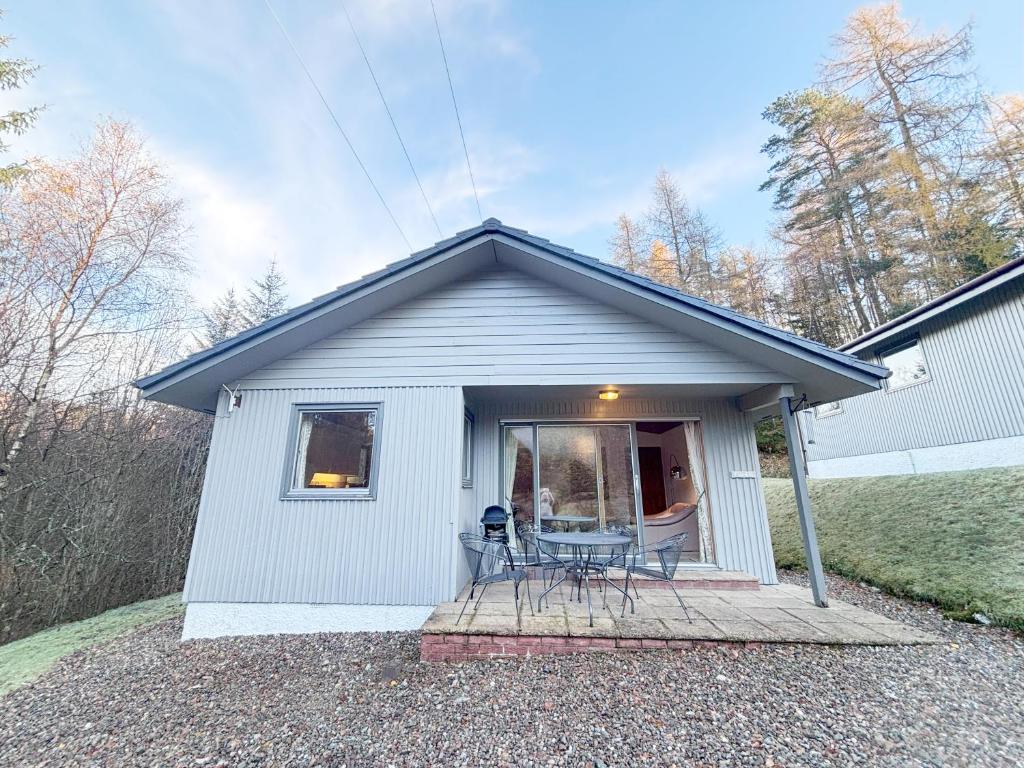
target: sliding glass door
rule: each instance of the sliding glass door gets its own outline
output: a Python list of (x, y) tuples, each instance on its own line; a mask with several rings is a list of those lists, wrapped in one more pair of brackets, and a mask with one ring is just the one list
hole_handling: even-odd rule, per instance
[(588, 531), (611, 526), (626, 527), (636, 539), (638, 527), (635, 436), (631, 424), (582, 423), (574, 424), (541, 424), (532, 425), (505, 425), (504, 430), (504, 476), (506, 496), (511, 503), (517, 518), (540, 524), (559, 530)]

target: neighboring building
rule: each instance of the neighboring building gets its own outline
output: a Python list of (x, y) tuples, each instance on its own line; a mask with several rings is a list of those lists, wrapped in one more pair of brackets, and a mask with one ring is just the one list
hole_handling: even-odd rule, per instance
[[(628, 525), (638, 543), (686, 530), (693, 545), (687, 567), (743, 570), (771, 584), (776, 580), (753, 426), (763, 414), (781, 410), (791, 438), (797, 439), (790, 402), (840, 399), (877, 389), (886, 370), (700, 300), (491, 220), (137, 382), (146, 398), (217, 414), (184, 594), (187, 635), (417, 628), (438, 602), (452, 600), (469, 577), (456, 534), (477, 529), (482, 510), (492, 503), (515, 508), (522, 519), (554, 525)], [(826, 603), (808, 507), (803, 506), (816, 599)]]
[(893, 373), (881, 390), (841, 401), (818, 404), (813, 417), (803, 420), (809, 476), (819, 478), (924, 473), (1024, 464), (1024, 258), (1001, 266), (936, 299), (873, 330), (841, 348), (867, 362), (889, 367)]

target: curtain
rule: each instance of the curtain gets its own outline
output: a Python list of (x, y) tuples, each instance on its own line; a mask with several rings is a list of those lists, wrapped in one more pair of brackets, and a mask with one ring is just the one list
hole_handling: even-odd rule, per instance
[(687, 453), (691, 480), (698, 498), (697, 503), (697, 517), (700, 557), (702, 562), (710, 562), (715, 559), (711, 548), (710, 523), (705, 482), (705, 470), (698, 422), (692, 421), (685, 421), (683, 425), (687, 448)]
[(505, 439), (504, 456), (504, 497), (509, 505), (509, 513), (511, 516), (512, 512), (511, 506), (514, 482), (516, 474), (516, 467), (518, 452), (518, 441), (514, 433), (514, 429), (505, 427), (504, 432)]
[(293, 485), (294, 488), (304, 488), (306, 483), (306, 464), (307, 456), (313, 425), (313, 416), (310, 414), (300, 414), (300, 428), (297, 442), (296, 461), (294, 472)]

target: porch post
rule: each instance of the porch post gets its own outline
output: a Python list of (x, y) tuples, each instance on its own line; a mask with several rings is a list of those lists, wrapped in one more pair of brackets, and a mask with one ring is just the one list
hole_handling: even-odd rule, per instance
[(822, 607), (828, 607), (828, 601), (814, 524), (806, 477), (802, 443), (797, 430), (796, 420), (791, 407), (791, 397), (784, 396), (779, 399), (796, 501), (814, 603)]

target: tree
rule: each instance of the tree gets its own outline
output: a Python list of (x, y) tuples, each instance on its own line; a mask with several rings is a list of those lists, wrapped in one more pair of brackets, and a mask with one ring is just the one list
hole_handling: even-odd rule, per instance
[(652, 202), (646, 218), (646, 230), (651, 238), (660, 241), (667, 249), (675, 264), (675, 273), (673, 277), (663, 274), (668, 284), (712, 301), (716, 301), (716, 287), (714, 281), (714, 262), (717, 252), (721, 248), (720, 236), (709, 224), (700, 211), (691, 209), (677, 182), (666, 169), (660, 169), (652, 188)]
[[(21, 87), (34, 76), (38, 68), (26, 59), (14, 59), (0, 58), (0, 91), (10, 91)], [(0, 115), (0, 138), (5, 134), (21, 135), (35, 122), (41, 109), (40, 107), (33, 107), (26, 110), (11, 109)], [(25, 166), (21, 164), (12, 164), (0, 167), (0, 184), (8, 185), (15, 179), (25, 173)], [(0, 49), (8, 48), (11, 40), (10, 36), (0, 35)], [(5, 152), (9, 147), (0, 139), (0, 152)], [(0, 11), (1, 18), (4, 11)]]
[(996, 215), (1015, 231), (1018, 241), (1024, 236), (1024, 94), (1008, 94), (1000, 97), (989, 97), (986, 101), (986, 124), (981, 154), (982, 172), (992, 194)]
[(242, 314), (246, 324), (250, 327), (258, 325), (279, 315), (285, 310), (287, 301), (286, 280), (279, 270), (276, 260), (272, 259), (261, 277), (255, 279), (252, 284), (247, 290), (246, 296), (242, 304)]
[(762, 150), (774, 160), (761, 190), (775, 189), (774, 207), (785, 213), (783, 225), (786, 230), (802, 232), (815, 239), (826, 237), (835, 243), (835, 264), (844, 285), (844, 292), (857, 319), (858, 332), (863, 333), (886, 319), (887, 311), (879, 280), (892, 261), (877, 249), (885, 240), (873, 233), (892, 229), (892, 219), (879, 220), (880, 207), (871, 200), (887, 171), (885, 140), (870, 122), (861, 103), (843, 95), (810, 89), (776, 99), (763, 116), (784, 130), (770, 138)]
[(645, 235), (628, 215), (621, 213), (616, 222), (616, 231), (609, 241), (612, 262), (626, 270), (638, 274), (644, 273), (646, 259), (643, 253)]
[(82, 364), (89, 352), (129, 333), (165, 324), (167, 313), (186, 303), (178, 286), (189, 265), (182, 251), (181, 201), (171, 193), (169, 181), (128, 124), (111, 121), (103, 123), (77, 157), (63, 163), (35, 162), (31, 172), (0, 191), (0, 226), (3, 232), (0, 288), (5, 326), (17, 334), (13, 343), (7, 344), (0, 365), (13, 397), (8, 413), (16, 416), (2, 425), (4, 450), (0, 463), (0, 496), (8, 487), (8, 476), (55, 384), (74, 390), (89, 374)]
[(773, 279), (771, 258), (765, 251), (744, 247), (732, 247), (719, 254), (717, 279), (721, 294), (729, 307), (745, 315), (773, 324), (779, 324), (782, 319), (779, 312), (781, 304)]
[(248, 326), (234, 287), (229, 287), (222, 296), (214, 300), (209, 309), (203, 313), (204, 338), (203, 342), (205, 346), (211, 346), (240, 333)]
[(203, 312), (203, 336), (199, 342), (204, 346), (211, 346), (281, 314), (285, 309), (287, 299), (285, 278), (280, 271), (275, 260), (271, 260), (262, 276), (253, 280), (241, 302), (234, 288), (230, 287)]
[(960, 178), (979, 111), (979, 100), (972, 72), (966, 67), (973, 50), (969, 24), (950, 34), (923, 34), (900, 14), (898, 3), (860, 8), (851, 15), (843, 31), (834, 37), (835, 55), (822, 67), (825, 86), (844, 92), (859, 93), (869, 115), (888, 136), (893, 148), (889, 162), (899, 183), (890, 184), (891, 195), (902, 187), (908, 190), (901, 207), (911, 215), (919, 235), (916, 252), (931, 265), (925, 274), (928, 296), (949, 289), (965, 278), (954, 257), (962, 245), (955, 235), (964, 228), (960, 225), (950, 226), (949, 215), (961, 199)]

